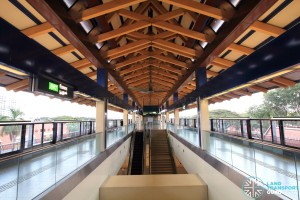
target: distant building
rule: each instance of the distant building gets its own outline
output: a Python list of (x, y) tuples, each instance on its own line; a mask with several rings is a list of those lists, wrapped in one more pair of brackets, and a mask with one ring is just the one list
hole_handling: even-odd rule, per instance
[(11, 117), (11, 114), (10, 109), (15, 109), (16, 107), (16, 100), (15, 96), (11, 95), (5, 95), (0, 93), (0, 115), (2, 116), (6, 116)]

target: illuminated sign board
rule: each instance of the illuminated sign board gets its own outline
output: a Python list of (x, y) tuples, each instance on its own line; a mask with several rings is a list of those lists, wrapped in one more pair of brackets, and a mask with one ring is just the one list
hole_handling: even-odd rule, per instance
[(39, 76), (34, 79), (34, 91), (36, 91), (53, 95), (57, 97), (59, 97), (71, 99), (73, 98), (74, 91), (74, 87), (71, 86), (63, 83), (57, 80), (56, 80), (49, 78)]

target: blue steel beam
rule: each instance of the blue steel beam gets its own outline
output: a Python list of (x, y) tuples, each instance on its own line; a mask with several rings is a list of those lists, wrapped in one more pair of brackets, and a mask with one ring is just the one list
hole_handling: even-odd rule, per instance
[(197, 97), (206, 98), (222, 92), (242, 85), (280, 71), (298, 64), (300, 63), (300, 58), (299, 54), (300, 50), (300, 23), (299, 23), (293, 27), (280, 36), (276, 38), (250, 55), (234, 65), (210, 81), (204, 84), (194, 91), (182, 98), (179, 103), (171, 105), (171, 110), (193, 102), (195, 101)]
[(0, 17), (0, 63), (29, 73), (33, 75), (45, 75), (56, 79), (70, 85), (74, 86), (78, 91), (99, 99), (107, 98), (109, 102), (119, 107), (126, 109), (130, 109), (129, 105), (125, 104), (117, 97), (111, 93), (104, 90), (104, 88), (73, 67), (71, 65), (55, 55), (50, 51), (35, 41), (26, 36), (13, 26)]

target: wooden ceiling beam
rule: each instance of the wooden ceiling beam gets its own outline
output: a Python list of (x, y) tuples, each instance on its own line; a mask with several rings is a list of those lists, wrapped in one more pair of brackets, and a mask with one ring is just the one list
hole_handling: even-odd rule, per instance
[(151, 20), (149, 19), (152, 19), (147, 16), (141, 14), (135, 13), (137, 12), (132, 12), (128, 10), (124, 9), (120, 9), (122, 10), (117, 11), (117, 15), (118, 14), (123, 17), (131, 19), (137, 21), (145, 20), (146, 21)]
[(129, 79), (137, 77), (145, 73), (144, 71), (138, 71), (140, 72), (133, 73), (129, 75), (125, 75), (124, 78), (125, 81)]
[(129, 7), (129, 6), (140, 3), (145, 1), (147, 0), (126, 0), (118, 1), (115, 0), (96, 6), (86, 9), (79, 13), (79, 15), (75, 17), (76, 22), (86, 21), (87, 20), (101, 16), (118, 10)]
[(77, 70), (81, 70), (92, 67), (93, 66), (90, 62), (89, 64), (84, 65), (76, 68)]
[(267, 82), (277, 86), (279, 87), (288, 88), (288, 86), (284, 84), (278, 82), (272, 81), (274, 80), (271, 80), (267, 81)]
[(29, 79), (25, 79), (18, 81), (14, 83), (8, 84), (10, 85), (5, 86), (6, 90), (15, 90), (23, 87), (27, 85), (29, 85)]
[(226, 49), (234, 51), (241, 53), (245, 55), (249, 55), (253, 53), (255, 50), (251, 48), (240, 45), (233, 43)]
[(177, 0), (158, 0), (181, 8), (195, 12), (199, 14), (208, 16), (213, 18), (222, 20), (227, 21), (229, 20), (231, 15), (229, 13), (222, 10), (218, 8), (204, 4), (195, 1), (187, 0), (189, 1)]
[(131, 50), (135, 50), (136, 48), (143, 47), (146, 45), (151, 43), (151, 41), (143, 39), (144, 40), (135, 41), (137, 42), (132, 42), (117, 48), (106, 51), (102, 53), (102, 56), (107, 58), (122, 54), (127, 54), (131, 53)]
[(177, 54), (182, 54), (186, 57), (192, 58), (196, 58), (200, 56), (200, 51), (198, 51), (194, 49), (188, 48), (177, 44), (160, 39), (158, 39), (151, 42), (153, 43), (160, 46), (167, 48), (167, 49), (164, 50), (171, 51), (172, 51)]
[(145, 64), (147, 65), (142, 65), (135, 67), (137, 66), (132, 66), (129, 68), (125, 70), (120, 71), (120, 75), (122, 76), (128, 73), (136, 71), (144, 68), (150, 65)]
[(162, 81), (159, 79), (154, 78), (156, 77), (152, 77), (152, 82), (155, 82), (164, 85), (162, 86), (166, 86), (170, 88), (174, 85), (173, 84), (165, 82), (166, 81)]
[(233, 91), (236, 93), (243, 94), (244, 95), (251, 96), (252, 94), (252, 93), (241, 89), (239, 90)]
[(185, 14), (186, 12), (186, 11), (180, 8), (175, 10), (174, 10), (170, 12), (168, 12), (157, 16), (152, 20), (154, 21), (158, 20), (159, 21), (167, 21), (181, 16)]
[(188, 67), (187, 63), (182, 62), (174, 59), (172, 58), (167, 57), (162, 55), (154, 55), (156, 56), (151, 56), (154, 58), (165, 62), (179, 66), (183, 68), (188, 68)]
[(208, 76), (209, 75), (214, 77), (219, 75), (219, 73), (209, 70), (206, 70)]
[(177, 74), (180, 75), (184, 74), (183, 73), (182, 71), (170, 66), (171, 65), (167, 65), (163, 63), (158, 64), (154, 63), (153, 62), (152, 66), (166, 70)]
[(258, 21), (254, 22), (250, 27), (251, 30), (257, 31), (274, 37), (277, 37), (285, 32), (285, 29), (283, 29), (279, 27), (269, 24)]
[(136, 82), (129, 84), (127, 85), (130, 87), (134, 87), (144, 83), (146, 83), (150, 81), (149, 79), (145, 80), (144, 78), (144, 80), (140, 80)]
[(68, 46), (64, 46), (50, 51), (57, 56), (61, 56), (65, 54), (70, 53), (76, 50), (76, 48), (75, 48), (71, 45), (66, 45)]
[(175, 84), (176, 81), (172, 79), (170, 79), (166, 77), (156, 74), (157, 75), (152, 76), (163, 81), (170, 82), (168, 83)]
[(206, 35), (205, 34), (194, 31), (192, 31), (186, 28), (180, 27), (182, 26), (172, 24), (167, 22), (161, 21), (157, 21), (159, 22), (154, 22), (153, 21), (152, 26), (159, 28), (176, 33), (188, 37), (205, 42), (212, 42), (212, 40)]
[(217, 63), (213, 61), (213, 62), (210, 63), (210, 64), (223, 69), (227, 69), (230, 67), (222, 64)]
[(135, 79), (129, 79), (127, 82), (126, 80), (126, 84), (130, 84), (144, 79), (149, 79), (150, 77), (150, 75), (149, 74), (145, 74), (145, 75), (140, 76), (133, 78)]
[(91, 42), (96, 43), (103, 42), (117, 37), (122, 36), (135, 31), (145, 28), (152, 25), (150, 24), (152, 23), (144, 21), (140, 21), (126, 26), (104, 33), (100, 34), (91, 38)]
[(295, 86), (296, 84), (297, 83), (293, 81), (282, 77), (277, 77), (272, 79), (274, 80), (272, 81), (288, 86)]
[(254, 90), (266, 93), (266, 92), (269, 90), (265, 88), (257, 85), (253, 85), (253, 86), (248, 87)]
[(113, 66), (107, 62), (104, 58), (102, 58), (94, 44), (89, 42), (86, 34), (83, 30), (75, 21), (71, 20), (71, 16), (68, 10), (61, 4), (55, 1), (47, 0), (42, 1), (32, 0), (26, 0), (34, 9), (38, 10), (41, 15), (65, 38), (86, 58), (97, 68), (104, 68), (108, 70), (109, 76), (113, 78), (118, 84), (122, 86), (124, 90), (131, 98), (135, 99), (134, 95), (124, 82), (117, 71), (115, 71)]
[(28, 28), (25, 29), (21, 31), (22, 33), (31, 38), (33, 38), (47, 33), (55, 31), (55, 29), (49, 22), (45, 22), (45, 23)]
[(216, 57), (220, 55), (225, 49), (237, 39), (237, 37), (244, 33), (251, 25), (253, 23), (258, 20), (258, 18), (273, 6), (276, 0), (253, 0), (249, 1), (245, 1), (239, 5), (239, 9), (236, 10), (232, 20), (231, 20), (226, 23), (215, 37), (214, 41), (206, 47), (203, 53), (198, 59), (194, 61), (193, 65), (191, 67), (185, 74), (182, 78), (180, 78), (174, 86), (168, 93), (165, 99), (163, 99), (163, 103), (172, 95), (184, 84), (186, 80), (194, 76), (194, 73), (197, 68), (205, 66), (209, 63)]
[(158, 74), (162, 75), (163, 76), (168, 77), (173, 79), (178, 80), (178, 76), (173, 74), (170, 74), (169, 72), (161, 70), (162, 69), (152, 69), (152, 72)]
[(141, 56), (134, 57), (124, 61), (125, 62), (118, 63), (115, 65), (115, 69), (119, 69), (126, 66), (137, 62), (142, 61), (150, 57), (151, 56), (145, 55), (139, 55)]
[(84, 58), (84, 59), (70, 63), (70, 65), (71, 65), (75, 68), (77, 68), (85, 65), (90, 64), (92, 65), (88, 59)]
[(233, 66), (235, 63), (235, 62), (222, 58), (218, 57), (213, 60), (214, 63), (223, 65), (229, 67)]

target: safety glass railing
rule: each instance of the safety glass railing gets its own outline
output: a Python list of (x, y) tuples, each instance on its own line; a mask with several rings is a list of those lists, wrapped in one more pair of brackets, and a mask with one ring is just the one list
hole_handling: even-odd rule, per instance
[[(257, 180), (258, 185), (264, 188), (265, 192), (279, 196), (285, 199), (296, 199), (300, 200), (300, 153), (297, 149), (290, 148), (277, 145), (276, 146), (258, 141), (254, 138), (252, 141), (247, 138), (238, 138), (239, 133), (235, 132), (231, 134), (227, 134), (214, 132), (202, 131), (201, 133), (205, 139), (205, 151), (214, 157), (238, 171), (246, 177)], [(199, 134), (197, 129), (191, 129), (184, 126), (180, 126), (168, 123), (167, 126), (167, 130), (177, 135), (191, 144), (195, 146), (199, 147)], [(236, 124), (231, 122), (227, 124)]]
[(89, 134), (95, 133), (95, 121), (55, 121), (53, 122), (10, 122), (0, 123), (0, 157), (10, 153), (17, 153), (29, 149), (50, 144), (54, 144), (65, 140)]
[(300, 118), (282, 118), (260, 119), (238, 118), (226, 118), (222, 119), (211, 119), (211, 131), (242, 137), (250, 139), (259, 140), (265, 142), (270, 142), (274, 144), (277, 144), (296, 148), (300, 148)]
[(11, 200), (27, 200), (37, 198), (42, 193), (62, 180), (70, 174), (91, 160), (100, 152), (97, 147), (97, 141), (101, 140), (100, 134), (93, 134), (83, 137), (79, 137), (62, 143), (48, 148), (44, 148), (39, 151), (28, 154), (24, 154), (21, 156), (12, 158), (2, 159), (0, 163), (0, 199)]
[(192, 144), (197, 147), (199, 147), (199, 138), (198, 129), (184, 126), (172, 124), (171, 123), (167, 123), (167, 130), (171, 132), (176, 134), (188, 142)]
[(258, 185), (264, 188), (265, 192), (279, 196), (285, 199), (290, 199), (299, 200), (300, 182), (300, 178), (299, 174), (300, 170), (300, 153), (287, 149), (271, 146), (267, 146), (261, 143), (252, 142), (247, 139), (241, 139), (222, 134), (209, 132), (202, 132), (206, 135), (208, 143), (206, 151), (213, 156), (217, 158), (246, 176), (257, 181)]
[(135, 127), (135, 124), (128, 124), (130, 125), (125, 125), (120, 127), (108, 128), (106, 130), (106, 137), (107, 147), (109, 147), (111, 146), (124, 137), (128, 134), (129, 134), (134, 131)]

